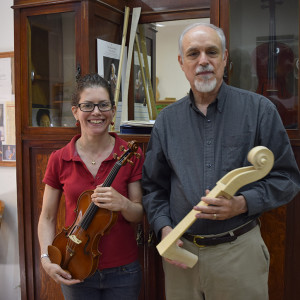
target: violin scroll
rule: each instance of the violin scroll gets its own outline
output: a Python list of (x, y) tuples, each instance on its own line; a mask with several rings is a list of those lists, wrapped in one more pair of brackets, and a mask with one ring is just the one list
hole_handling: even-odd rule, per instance
[(128, 143), (127, 145), (128, 147), (127, 151), (124, 146), (120, 146), (120, 151), (124, 152), (122, 156), (118, 157), (116, 153), (113, 154), (113, 157), (121, 162), (122, 166), (124, 166), (127, 162), (131, 165), (135, 164), (129, 159), (134, 155), (139, 159), (141, 154), (137, 153), (138, 149), (138, 144), (135, 140), (128, 142)]
[(248, 154), (247, 158), (249, 162), (253, 165), (256, 170), (265, 171), (266, 174), (270, 171), (273, 165), (274, 161), (274, 156), (272, 152), (267, 148), (263, 146), (259, 146), (252, 148)]

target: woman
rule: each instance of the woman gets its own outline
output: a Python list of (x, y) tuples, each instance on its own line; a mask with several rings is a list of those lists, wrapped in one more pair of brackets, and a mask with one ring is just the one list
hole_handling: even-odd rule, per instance
[[(53, 152), (50, 157), (44, 179), (45, 187), (42, 210), (38, 226), (38, 233), (42, 256), (41, 255), (42, 266), (52, 279), (61, 285), (64, 296), (67, 300), (88, 299), (94, 299), (109, 300), (113, 299), (124, 300), (138, 299), (141, 282), (141, 268), (138, 262), (138, 251), (133, 227), (130, 222), (141, 222), (143, 215), (143, 208), (141, 203), (142, 193), (140, 181), (142, 172), (143, 156), (139, 159), (132, 157), (134, 165), (127, 164), (121, 168), (110, 187), (100, 187), (103, 183), (116, 161), (113, 157), (113, 152), (121, 156), (120, 146), (124, 145), (127, 149), (127, 143), (121, 139), (114, 133), (107, 132), (116, 112), (116, 108), (112, 99), (109, 83), (97, 74), (91, 74), (79, 79), (76, 90), (73, 97), (72, 112), (76, 120), (76, 124), (81, 127), (81, 135), (74, 136), (69, 144), (59, 150)], [(94, 190), (91, 200), (98, 206), (118, 213), (117, 221), (108, 233), (101, 237), (99, 244), (100, 257), (98, 269), (95, 274), (82, 281), (72, 277), (58, 265), (51, 262), (47, 253), (47, 248), (54, 240), (57, 211), (62, 193), (64, 193), (66, 214), (65, 227), (72, 225), (76, 217), (75, 212), (77, 201), (81, 193), (87, 190)], [(142, 154), (140, 148), (138, 152)]]

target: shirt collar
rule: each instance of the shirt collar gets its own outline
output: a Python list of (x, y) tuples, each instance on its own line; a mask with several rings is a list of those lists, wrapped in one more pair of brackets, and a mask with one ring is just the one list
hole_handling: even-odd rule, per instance
[[(227, 85), (223, 80), (223, 82), (219, 90), (218, 94), (216, 98), (216, 99), (212, 102), (217, 104), (217, 110), (220, 112), (224, 111), (223, 110), (223, 109), (227, 95), (228, 90)], [(193, 93), (191, 89), (190, 88), (189, 96), (190, 100), (190, 104), (191, 106), (195, 111), (199, 112), (199, 109), (196, 107)]]
[(217, 103), (217, 108), (219, 112), (222, 112), (223, 110), (226, 99), (227, 98), (228, 88), (227, 84), (223, 81), (223, 82), (219, 90), (219, 92), (217, 98), (216, 97)]
[[(75, 146), (76, 142), (80, 137), (81, 136), (80, 134), (75, 136), (74, 136), (70, 142), (63, 148), (62, 159), (66, 161), (72, 161), (70, 160), (77, 161), (81, 161), (81, 160), (80, 156), (79, 156)], [(106, 160), (109, 160), (114, 159), (113, 155), (112, 153), (116, 152), (116, 149), (119, 149), (120, 143), (116, 133), (112, 132), (108, 133), (115, 138), (115, 145), (113, 151)], [(118, 154), (121, 151), (117, 151)]]

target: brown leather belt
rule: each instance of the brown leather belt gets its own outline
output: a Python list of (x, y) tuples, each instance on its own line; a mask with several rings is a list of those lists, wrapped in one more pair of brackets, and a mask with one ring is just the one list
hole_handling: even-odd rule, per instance
[(213, 235), (207, 236), (195, 235), (187, 234), (187, 233), (182, 236), (189, 241), (194, 243), (195, 245), (199, 247), (212, 246), (217, 245), (223, 243), (231, 242), (237, 239), (237, 237), (249, 231), (259, 224), (259, 219), (255, 219), (239, 227), (223, 234), (218, 234), (214, 236)]

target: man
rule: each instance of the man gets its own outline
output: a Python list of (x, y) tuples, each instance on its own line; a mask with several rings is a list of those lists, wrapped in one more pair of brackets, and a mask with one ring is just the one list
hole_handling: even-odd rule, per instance
[[(258, 218), (263, 212), (288, 203), (300, 190), (300, 176), (287, 135), (275, 106), (267, 99), (260, 95), (226, 85), (223, 81), (223, 75), (228, 55), (223, 30), (212, 25), (198, 23), (187, 28), (180, 36), (178, 61), (191, 87), (189, 95), (167, 107), (159, 114), (152, 132), (143, 169), (144, 206), (150, 223), (159, 238), (163, 239), (193, 208), (198, 211), (197, 220), (177, 244), (198, 256), (198, 263), (192, 268), (187, 268), (184, 264), (167, 259), (163, 260), (165, 275), (165, 286), (167, 299), (243, 300), (268, 299), (268, 286), (269, 254), (260, 234)], [(258, 181), (243, 187), (231, 199), (219, 198), (210, 198), (203, 196), (215, 186), (217, 181), (231, 170), (248, 165), (247, 154), (254, 147), (259, 145), (267, 147), (274, 153), (275, 161), (274, 166), (269, 175)], [(209, 205), (196, 207), (200, 200), (204, 201)]]

